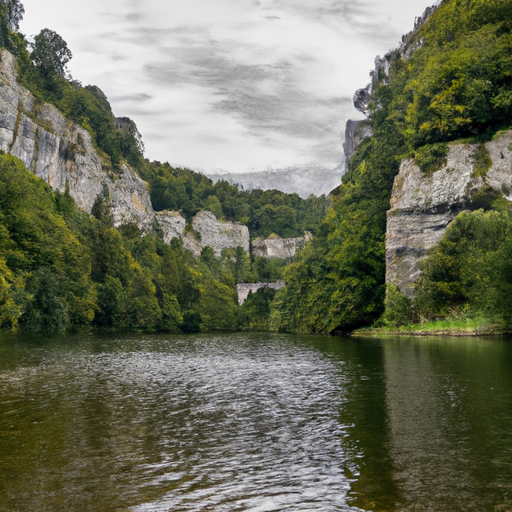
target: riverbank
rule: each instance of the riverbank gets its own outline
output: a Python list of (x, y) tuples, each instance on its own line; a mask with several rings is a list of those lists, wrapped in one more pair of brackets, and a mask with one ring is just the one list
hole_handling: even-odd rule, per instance
[(471, 336), (503, 336), (512, 334), (512, 328), (492, 322), (471, 319), (463, 320), (457, 320), (449, 319), (429, 322), (421, 324), (413, 324), (401, 326), (373, 327), (359, 329), (350, 334), (353, 336), (377, 336), (381, 337), (390, 336), (452, 336), (456, 337)]

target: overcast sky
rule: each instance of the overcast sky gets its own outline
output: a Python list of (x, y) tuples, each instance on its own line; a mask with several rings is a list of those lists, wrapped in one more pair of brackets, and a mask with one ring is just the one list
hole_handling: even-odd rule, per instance
[(97, 84), (107, 95), (117, 116), (129, 116), (136, 122), (145, 142), (147, 157), (206, 172), (221, 169), (234, 172), (310, 165), (335, 168), (342, 159), (342, 136), (346, 119), (361, 117), (352, 107), (352, 96), (356, 89), (367, 85), (375, 56), (397, 46), (402, 35), (412, 29), (414, 21), (434, 0), (215, 0), (27, 0), (22, 0), (26, 11), (20, 30), (30, 37), (46, 27), (59, 32), (75, 55), (69, 66), (73, 77), (85, 84)]

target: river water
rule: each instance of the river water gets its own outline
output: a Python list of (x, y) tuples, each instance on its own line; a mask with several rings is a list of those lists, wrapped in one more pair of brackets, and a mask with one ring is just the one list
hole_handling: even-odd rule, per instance
[(512, 510), (512, 343), (502, 339), (452, 338), (350, 339), (259, 334), (173, 336), (155, 335), (85, 335), (49, 340), (2, 334), (0, 338), (0, 512), (196, 511), (243, 511), (260, 512), (331, 511), (500, 512)]

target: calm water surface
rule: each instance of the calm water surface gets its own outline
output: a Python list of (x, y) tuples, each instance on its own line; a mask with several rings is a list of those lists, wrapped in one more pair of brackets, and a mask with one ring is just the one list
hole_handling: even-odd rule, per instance
[(512, 511), (512, 343), (498, 339), (397, 339), (375, 340), (256, 334), (177, 336), (132, 336), (92, 335), (50, 340), (24, 338), (5, 334), (0, 336), (0, 512), (163, 511), (283, 511), (411, 511), (424, 512)]

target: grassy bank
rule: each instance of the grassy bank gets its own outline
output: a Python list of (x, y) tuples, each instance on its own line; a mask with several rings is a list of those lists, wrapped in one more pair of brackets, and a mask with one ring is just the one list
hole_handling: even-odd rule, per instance
[(355, 330), (352, 334), (354, 336), (475, 336), (498, 335), (512, 334), (512, 328), (508, 326), (499, 324), (483, 319), (445, 319), (436, 321), (400, 326), (372, 327)]

